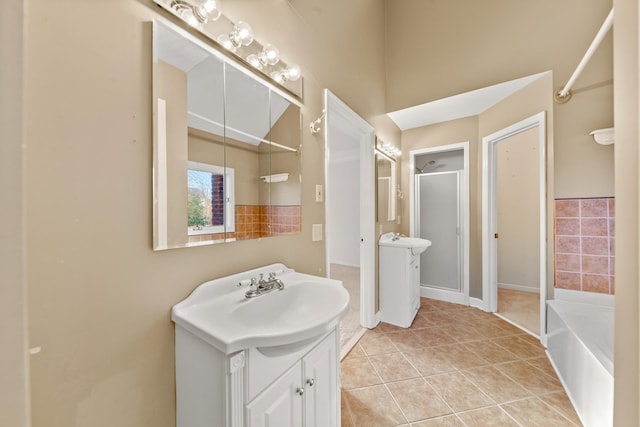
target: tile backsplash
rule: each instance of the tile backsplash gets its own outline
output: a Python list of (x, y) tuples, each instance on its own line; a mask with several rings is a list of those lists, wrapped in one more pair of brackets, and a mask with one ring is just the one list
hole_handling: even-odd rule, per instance
[(615, 294), (614, 265), (615, 258), (614, 249), (614, 224), (615, 202), (614, 198), (590, 198), (588, 199), (559, 199), (555, 201), (555, 287), (559, 288), (611, 294)]

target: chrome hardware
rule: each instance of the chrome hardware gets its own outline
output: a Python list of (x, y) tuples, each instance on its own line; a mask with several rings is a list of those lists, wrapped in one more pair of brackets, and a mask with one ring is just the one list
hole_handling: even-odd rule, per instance
[(315, 384), (315, 380), (312, 378), (310, 378), (306, 380), (306, 382), (311, 388)]
[(300, 396), (302, 396), (303, 395), (305, 390), (304, 389), (304, 388), (299, 387), (298, 389), (297, 387), (296, 393)]
[[(255, 277), (251, 279), (252, 289), (249, 289), (245, 294), (245, 298), (251, 298), (256, 297), (274, 290), (283, 290), (285, 285), (281, 280), (275, 278), (275, 273), (271, 273), (269, 276), (269, 280), (264, 280), (262, 272), (260, 275), (260, 279), (256, 281)], [(255, 289), (253, 285), (257, 285)]]

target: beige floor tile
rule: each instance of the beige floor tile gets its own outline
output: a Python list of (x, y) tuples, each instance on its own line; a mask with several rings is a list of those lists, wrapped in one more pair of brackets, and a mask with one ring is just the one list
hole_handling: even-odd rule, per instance
[(534, 345), (516, 336), (509, 336), (511, 337), (497, 338), (492, 341), (522, 359), (529, 358), (540, 357), (545, 356), (544, 349), (541, 345)]
[(345, 393), (341, 393), (341, 426), (339, 427), (353, 427), (353, 423), (348, 406)]
[(354, 358), (352, 359), (345, 359), (341, 364), (341, 378), (342, 388), (345, 390), (381, 384), (382, 381), (367, 358)]
[(518, 423), (497, 406), (493, 406), (456, 414), (464, 423), (468, 427), (519, 427)]
[(541, 371), (524, 361), (517, 361), (503, 364), (495, 365), (496, 368), (516, 382), (532, 393), (537, 395), (544, 394), (562, 390), (561, 382), (556, 378), (545, 374)]
[(531, 396), (531, 393), (514, 381), (492, 366), (487, 366), (461, 371), (468, 378), (486, 394), (498, 403), (507, 402)]
[(494, 404), (495, 402), (487, 396), (476, 386), (459, 372), (449, 373), (431, 376), (426, 379), (429, 383), (455, 412), (465, 411)]
[(456, 340), (451, 334), (447, 333), (447, 328), (441, 327), (431, 327), (427, 328), (421, 329), (413, 331), (415, 334), (422, 343), (424, 347), (430, 347), (443, 345), (456, 343)]
[(467, 347), (464, 344), (458, 343), (457, 344), (433, 347), (434, 351), (444, 357), (458, 369), (467, 369), (475, 367), (485, 366), (490, 363), (479, 355), (469, 351)]
[(418, 312), (412, 324), (409, 329), (413, 330), (418, 329), (420, 329), (428, 327), (432, 327), (436, 325), (436, 323), (429, 318), (428, 314)]
[(547, 404), (559, 412), (567, 418), (578, 426), (582, 426), (580, 419), (577, 414), (564, 390), (561, 391), (545, 395), (538, 397), (542, 400)]
[(406, 417), (411, 422), (453, 413), (451, 408), (443, 401), (429, 384), (422, 378), (397, 382), (389, 384), (387, 386)]
[(445, 328), (448, 334), (458, 342), (468, 342), (473, 341), (484, 340), (489, 338), (483, 334), (481, 329), (473, 324), (473, 320), (468, 323), (462, 323), (451, 325)]
[(425, 347), (422, 342), (414, 332), (410, 330), (405, 330), (405, 331), (390, 333), (385, 335), (394, 343), (398, 350), (403, 351), (414, 351)]
[(546, 374), (553, 377), (557, 377), (555, 370), (547, 357), (543, 356), (538, 358), (528, 359), (525, 361), (540, 370)]
[(371, 355), (380, 354), (399, 351), (393, 343), (387, 336), (386, 334), (380, 334), (372, 333), (368, 330), (359, 342), (363, 350), (367, 355)]
[(399, 326), (394, 325), (382, 322), (375, 328), (378, 330), (384, 333), (397, 332), (403, 331), (407, 329), (408, 328), (403, 328)]
[(370, 355), (369, 360), (376, 370), (378, 374), (385, 383), (390, 382), (397, 381), (419, 377), (420, 373), (410, 364), (400, 351), (394, 353), (390, 353), (371, 356)]
[(412, 352), (405, 352), (403, 353), (412, 365), (425, 377), (433, 375), (455, 371), (456, 369), (445, 357), (431, 349), (425, 349)]
[(411, 427), (465, 427), (464, 423), (463, 423), (454, 415), (447, 416), (428, 420), (426, 420), (411, 424)]
[(408, 423), (400, 409), (387, 389), (384, 385), (370, 387), (347, 391), (344, 391), (351, 413), (354, 427), (386, 427), (395, 426)]
[(514, 354), (490, 340), (477, 341), (464, 343), (464, 346), (469, 349), (469, 351), (480, 356), (492, 364), (518, 360), (518, 356)]
[(360, 345), (361, 344), (356, 344), (349, 352), (345, 357), (344, 360), (354, 358), (364, 357), (366, 356)]
[(570, 427), (575, 425), (536, 397), (501, 405), (502, 409), (506, 411), (511, 416), (524, 427), (537, 427), (544, 426), (563, 427), (565, 426)]

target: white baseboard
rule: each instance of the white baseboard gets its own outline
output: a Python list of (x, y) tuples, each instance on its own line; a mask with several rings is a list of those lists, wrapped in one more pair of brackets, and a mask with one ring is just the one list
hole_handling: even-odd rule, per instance
[(486, 307), (486, 305), (483, 300), (478, 298), (470, 297), (469, 300), (469, 305), (472, 307), (480, 309), (484, 311), (488, 311)]
[(439, 289), (434, 288), (425, 286), (420, 286), (420, 293), (421, 297), (429, 298), (464, 305), (468, 305), (468, 301), (463, 293)]
[(342, 266), (360, 268), (360, 264), (359, 263), (353, 264), (350, 262), (338, 260), (333, 260), (328, 264), (334, 264)]
[(503, 283), (498, 283), (498, 288), (520, 291), (539, 294), (541, 292), (540, 291), (539, 287), (532, 287), (520, 285), (511, 284)]

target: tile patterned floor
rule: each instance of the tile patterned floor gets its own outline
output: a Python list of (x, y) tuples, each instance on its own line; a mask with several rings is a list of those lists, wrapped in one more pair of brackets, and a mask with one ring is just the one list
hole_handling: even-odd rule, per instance
[(539, 342), (519, 329), (493, 315), (468, 307), (423, 298), (420, 311), (410, 329), (404, 329), (383, 323), (376, 328), (367, 332), (341, 363), (342, 387), (342, 427), (361, 427), (510, 426), (581, 426), (580, 422)]

